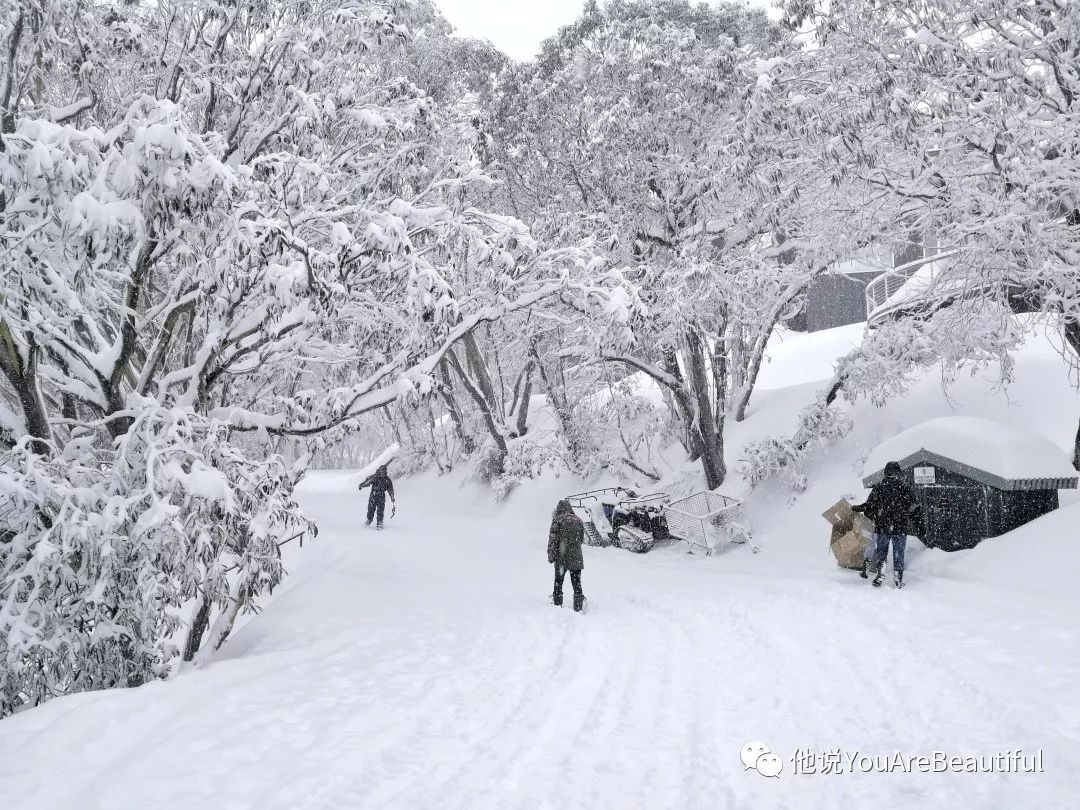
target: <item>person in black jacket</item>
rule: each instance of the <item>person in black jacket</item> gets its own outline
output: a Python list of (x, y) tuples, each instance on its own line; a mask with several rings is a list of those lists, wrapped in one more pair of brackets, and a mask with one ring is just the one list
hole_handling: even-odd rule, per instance
[(581, 572), (583, 568), (582, 544), (584, 539), (584, 523), (574, 512), (569, 502), (565, 499), (559, 501), (554, 512), (549, 532), (548, 553), (548, 562), (553, 564), (555, 573), (553, 597), (553, 604), (561, 607), (563, 599), (563, 586), (565, 574), (569, 571), (574, 594), (573, 606), (575, 611), (582, 612), (585, 601), (581, 581)]
[(860, 512), (875, 522), (874, 553), (864, 560), (862, 577), (867, 578), (871, 569), (875, 571), (874, 586), (880, 586), (883, 579), (883, 568), (891, 543), (893, 550), (894, 583), (896, 587), (902, 587), (907, 534), (920, 532), (921, 516), (916, 496), (904, 482), (901, 468), (898, 462), (893, 461), (886, 464), (882, 482), (872, 488), (870, 496), (864, 504), (852, 506), (853, 511)]
[(381, 529), (383, 525), (386, 495), (388, 494), (392, 502), (396, 504), (393, 484), (388, 474), (387, 465), (381, 465), (376, 472), (361, 483), (357, 489), (361, 490), (366, 487), (371, 487), (367, 511), (366, 525), (370, 526), (373, 519), (377, 517), (377, 528)]

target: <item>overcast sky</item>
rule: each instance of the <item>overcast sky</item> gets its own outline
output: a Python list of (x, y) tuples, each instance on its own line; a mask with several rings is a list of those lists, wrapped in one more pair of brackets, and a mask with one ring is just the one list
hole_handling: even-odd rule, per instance
[[(555, 33), (560, 27), (573, 21), (581, 11), (585, 0), (433, 0), (460, 35), (490, 40), (495, 45), (514, 59), (524, 61), (534, 56), (541, 41)], [(767, 8), (771, 5), (771, 0), (748, 0), (748, 5)]]

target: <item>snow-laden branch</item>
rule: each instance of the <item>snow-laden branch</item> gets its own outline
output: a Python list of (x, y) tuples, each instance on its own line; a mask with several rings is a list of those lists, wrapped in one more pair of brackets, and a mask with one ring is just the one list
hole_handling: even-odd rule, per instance
[(229, 424), (233, 429), (244, 431), (261, 429), (276, 435), (306, 436), (325, 432), (342, 425), (372, 411), (390, 404), (420, 388), (427, 389), (440, 362), (457, 343), (483, 323), (494, 322), (510, 314), (530, 308), (566, 288), (566, 280), (559, 280), (542, 285), (535, 290), (511, 301), (489, 306), (467, 317), (454, 327), (437, 348), (423, 359), (400, 371), (392, 384), (382, 384), (385, 379), (400, 369), (407, 355), (403, 352), (373, 373), (365, 380), (345, 390), (330, 392), (333, 398), (344, 403), (341, 412), (313, 424), (296, 424), (284, 416), (258, 413), (245, 409), (225, 407), (212, 410), (209, 416)]
[(600, 357), (603, 361), (621, 363), (647, 375), (661, 385), (673, 391), (681, 391), (684, 387), (682, 381), (655, 365), (635, 356), (601, 351)]

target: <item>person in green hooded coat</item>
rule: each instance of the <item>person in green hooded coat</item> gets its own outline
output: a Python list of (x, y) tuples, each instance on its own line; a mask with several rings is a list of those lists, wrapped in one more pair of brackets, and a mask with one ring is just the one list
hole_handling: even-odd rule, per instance
[(554, 565), (555, 572), (553, 601), (556, 606), (562, 606), (565, 574), (569, 571), (574, 594), (574, 610), (581, 612), (585, 600), (581, 583), (581, 572), (583, 568), (582, 544), (584, 539), (584, 525), (581, 519), (575, 514), (568, 501), (560, 499), (554, 511), (549, 533), (548, 552), (548, 562)]

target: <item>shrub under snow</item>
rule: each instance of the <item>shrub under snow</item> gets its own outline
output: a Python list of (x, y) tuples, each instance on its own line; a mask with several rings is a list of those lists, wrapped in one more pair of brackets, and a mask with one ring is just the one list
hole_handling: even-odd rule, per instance
[[(0, 715), (65, 692), (140, 684), (169, 673), (182, 657), (191, 659), (202, 646), (218, 647), (240, 612), (252, 609), (255, 598), (282, 579), (278, 539), (294, 534), (309, 535), (313, 527), (298, 516), (292, 494), (294, 475), (279, 456), (252, 460), (228, 443), (226, 428), (190, 411), (147, 408), (109, 449), (102, 449), (91, 434), (72, 439), (49, 460), (29, 450), (25, 439), (5, 457), (0, 474), (5, 529), (0, 548)], [(209, 626), (210, 608), (216, 608), (216, 620)]]

